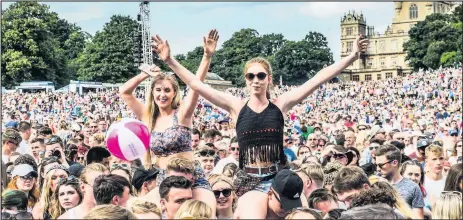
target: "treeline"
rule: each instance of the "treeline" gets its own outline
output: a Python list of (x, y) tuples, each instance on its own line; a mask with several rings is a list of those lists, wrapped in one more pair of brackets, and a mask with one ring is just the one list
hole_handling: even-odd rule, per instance
[[(134, 39), (135, 31), (138, 25), (137, 21), (129, 16), (115, 15), (105, 24), (102, 30), (97, 31), (93, 37), (76, 25), (61, 18), (46, 5), (35, 2), (18, 2), (11, 5), (2, 12), (2, 73), (2, 86), (10, 88), (24, 81), (53, 81), (58, 87), (66, 85), (72, 79), (117, 83), (124, 82), (137, 73), (137, 68), (134, 64), (133, 49), (135, 45)], [(302, 79), (307, 79), (323, 67), (333, 62), (332, 53), (328, 47), (326, 38), (322, 34), (315, 32), (309, 32), (301, 41), (289, 41), (281, 34), (268, 34), (262, 35), (252, 29), (243, 29), (234, 33), (232, 37), (223, 43), (222, 48), (216, 52), (210, 70), (225, 79), (238, 83), (243, 83), (243, 67), (245, 62), (251, 58), (259, 56), (265, 57), (271, 61), (276, 81), (281, 75), (287, 83), (296, 83)], [(176, 55), (180, 62), (192, 71), (196, 71), (199, 65), (203, 51), (200, 38), (197, 47), (188, 53)], [(155, 56), (155, 63), (160, 65), (164, 70), (169, 71)]]

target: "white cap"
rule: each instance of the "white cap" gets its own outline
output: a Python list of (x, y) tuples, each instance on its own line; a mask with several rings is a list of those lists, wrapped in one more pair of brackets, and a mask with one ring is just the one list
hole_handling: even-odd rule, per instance
[(33, 168), (33, 167), (28, 164), (19, 164), (14, 167), (12, 173), (11, 172), (12, 178), (16, 176), (25, 176), (31, 173), (36, 177), (37, 177), (37, 173)]

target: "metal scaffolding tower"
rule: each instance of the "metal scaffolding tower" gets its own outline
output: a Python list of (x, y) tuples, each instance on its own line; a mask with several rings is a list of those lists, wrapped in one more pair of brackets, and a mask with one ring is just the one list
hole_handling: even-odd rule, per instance
[[(139, 23), (138, 30), (138, 32), (139, 36), (141, 33), (141, 49), (141, 60), (143, 64), (147, 64), (152, 65), (153, 63), (153, 54), (151, 45), (150, 22), (150, 14), (149, 1), (143, 1), (140, 5), (140, 11), (137, 17), (139, 19), (137, 19)], [(148, 96), (149, 90), (149, 85), (150, 87), (152, 78), (148, 78), (148, 82), (145, 87), (145, 100)]]

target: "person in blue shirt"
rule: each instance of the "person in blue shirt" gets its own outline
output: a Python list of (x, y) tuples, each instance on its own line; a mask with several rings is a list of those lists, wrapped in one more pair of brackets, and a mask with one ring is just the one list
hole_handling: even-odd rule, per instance
[(288, 162), (291, 162), (297, 160), (297, 157), (295, 153), (291, 148), (293, 143), (293, 140), (291, 136), (285, 135), (284, 136), (284, 152), (288, 160)]

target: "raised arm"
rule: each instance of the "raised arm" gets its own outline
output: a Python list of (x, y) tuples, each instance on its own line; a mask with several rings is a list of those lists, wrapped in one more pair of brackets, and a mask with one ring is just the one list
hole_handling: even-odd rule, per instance
[(278, 97), (277, 104), (282, 111), (286, 112), (294, 106), (302, 101), (316, 90), (319, 86), (328, 81), (339, 74), (343, 70), (353, 63), (354, 61), (358, 59), (359, 54), (361, 51), (365, 51), (369, 43), (368, 39), (359, 40), (364, 36), (360, 35), (356, 39), (354, 44), (352, 53), (347, 56), (340, 61), (325, 68), (319, 71), (316, 75), (301, 86), (297, 88), (291, 90), (285, 93)]
[(214, 89), (200, 80), (187, 69), (180, 64), (177, 60), (171, 56), (170, 51), (169, 45), (167, 41), (163, 41), (157, 34), (153, 39), (155, 45), (153, 45), (153, 49), (159, 56), (179, 77), (179, 78), (193, 90), (194, 90), (200, 95), (215, 105), (229, 112), (234, 116), (240, 110), (241, 106), (241, 100), (238, 98), (233, 96)]
[[(197, 71), (196, 75), (202, 82), (205, 79), (211, 62), (211, 59), (215, 51), (219, 37), (218, 32), (214, 29), (209, 32), (208, 37), (203, 37), (204, 44), (203, 46), (204, 50), (204, 54), (201, 62)], [(184, 119), (190, 121), (196, 107), (199, 98), (199, 94), (194, 90), (190, 90), (187, 95), (184, 99), (182, 104), (180, 107), (181, 114), (182, 114)]]
[(152, 71), (148, 72), (147, 71), (143, 71), (139, 74), (132, 78), (121, 86), (119, 88), (119, 93), (122, 99), (127, 105), (134, 113), (137, 118), (142, 121), (144, 120), (144, 113), (145, 105), (136, 99), (135, 94), (134, 96), (133, 92), (141, 82), (142, 82), (149, 77), (150, 77), (150, 74), (154, 74), (159, 73), (160, 69), (157, 67), (153, 67)]

